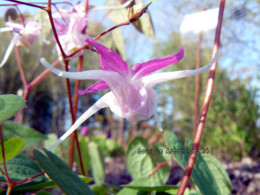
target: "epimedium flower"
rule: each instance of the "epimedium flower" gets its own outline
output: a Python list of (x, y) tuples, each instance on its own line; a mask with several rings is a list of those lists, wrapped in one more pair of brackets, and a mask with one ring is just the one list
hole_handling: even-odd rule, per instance
[(38, 23), (39, 22), (33, 20), (29, 20), (24, 22), (24, 25), (18, 23), (12, 22), (8, 22), (6, 23), (6, 27), (0, 29), (0, 32), (11, 31), (12, 31), (14, 35), (8, 47), (0, 64), (0, 67), (2, 67), (6, 62), (11, 53), (14, 46), (23, 46), (28, 48), (29, 46), (33, 44), (37, 36), (40, 37), (46, 42), (45, 40), (40, 34), (42, 27), (42, 25)]
[(193, 70), (186, 70), (171, 72), (162, 72), (155, 74), (150, 74), (163, 68), (179, 61), (184, 57), (184, 50), (181, 46), (179, 53), (155, 59), (142, 63), (136, 63), (130, 71), (128, 66), (116, 52), (112, 51), (94, 40), (88, 39), (87, 42), (91, 44), (96, 50), (99, 55), (100, 61), (100, 66), (102, 70), (91, 70), (79, 72), (68, 72), (62, 71), (53, 67), (45, 60), (41, 59), (42, 64), (59, 76), (66, 78), (84, 80), (100, 80), (85, 90), (79, 90), (79, 94), (101, 91), (102, 90), (108, 89), (112, 90), (103, 96), (92, 106), (84, 113), (79, 118), (67, 132), (55, 143), (48, 149), (51, 149), (57, 145), (66, 138), (86, 120), (92, 115), (102, 108), (109, 107), (111, 111), (120, 117), (125, 118), (131, 122), (145, 120), (154, 115), (156, 120), (159, 121), (156, 111), (157, 101), (157, 95), (153, 88), (156, 84), (167, 81), (184, 77), (193, 76), (209, 69), (216, 60), (217, 58), (217, 54), (209, 64), (201, 68)]
[[(87, 13), (82, 10), (77, 8), (81, 5), (80, 7), (84, 7), (84, 5), (80, 4), (79, 5), (75, 5), (71, 10), (59, 10), (58, 15), (56, 13), (55, 16), (56, 16), (62, 19), (63, 20), (59, 20), (56, 18), (54, 19), (59, 39), (59, 40), (66, 55), (69, 55), (75, 51), (83, 46), (84, 46), (84, 42), (87, 38), (87, 36), (84, 32), (87, 27)], [(78, 55), (82, 55), (84, 51), (82, 51), (78, 53)]]
[[(66, 55), (69, 55), (84, 46), (86, 38), (90, 38), (85, 34), (85, 30), (87, 29), (88, 19), (88, 15), (98, 10), (115, 10), (124, 8), (128, 6), (132, 3), (133, 0), (130, 0), (128, 1), (122, 5), (118, 6), (108, 6), (96, 7), (90, 6), (90, 9), (88, 10), (88, 14), (85, 11), (85, 5), (82, 3), (77, 3), (73, 5), (72, 9), (68, 10), (63, 9), (59, 9), (58, 12), (53, 14), (56, 28), (58, 34), (59, 40)], [(81, 50), (81, 51), (77, 53), (77, 56), (83, 54), (85, 50)], [(58, 53), (60, 52), (58, 47)]]

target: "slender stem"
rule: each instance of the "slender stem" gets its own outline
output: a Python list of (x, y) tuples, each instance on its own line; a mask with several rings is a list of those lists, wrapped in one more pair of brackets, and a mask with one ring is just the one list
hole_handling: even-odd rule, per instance
[[(23, 94), (23, 98), (26, 100), (28, 96), (30, 89), (27, 87), (26, 86)], [(17, 122), (18, 122), (23, 110), (22, 108), (21, 111), (20, 109), (16, 116), (14, 121)]]
[(89, 7), (89, 0), (85, 0), (85, 11), (87, 14)]
[[(15, 50), (17, 62), (19, 69), (22, 80), (23, 85), (24, 87), (24, 91), (25, 89), (23, 96), (25, 98), (27, 98), (28, 92), (29, 92), (27, 88), (28, 85), (25, 77), (24, 71), (22, 67), (20, 56), (19, 49), (16, 45), (15, 47)], [(22, 108), (18, 113), (15, 118), (15, 122), (19, 122), (18, 121), (21, 115), (22, 111)]]
[(14, 181), (14, 184), (17, 185), (30, 181), (33, 179), (38, 177), (46, 173), (44, 172), (40, 172), (42, 173), (39, 173), (35, 175), (30, 177), (23, 180), (18, 181)]
[[(207, 114), (209, 105), (211, 98), (212, 93), (214, 84), (215, 72), (216, 72), (217, 62), (215, 62), (210, 70), (209, 78), (208, 81), (205, 95), (202, 107), (196, 132), (195, 136), (194, 136), (192, 149), (195, 151), (198, 151), (201, 138)], [(184, 194), (185, 188), (186, 188), (196, 159), (197, 153), (192, 153), (189, 157), (185, 171), (180, 186), (178, 190), (177, 195), (181, 195)], [(215, 36), (214, 45), (212, 56), (214, 56), (217, 51), (219, 50), (220, 40), (221, 30), (223, 18), (225, 4), (225, 0), (220, 0), (218, 23), (216, 30)]]
[[(45, 79), (50, 75), (53, 73), (48, 69), (45, 69), (43, 72), (32, 81), (28, 84), (28, 89), (30, 89), (36, 85), (41, 82)], [(52, 63), (53, 68), (54, 67), (58, 65), (60, 61), (61, 60), (56, 60), (56, 61)]]
[[(69, 72), (69, 66), (68, 68), (69, 63), (69, 59), (68, 59), (66, 54), (65, 53), (59, 40), (57, 32), (55, 28), (54, 21), (52, 16), (51, 5), (51, 0), (49, 0), (48, 3), (48, 9), (46, 10), (48, 14), (51, 25), (55, 39), (61, 52), (64, 61), (65, 67), (65, 71)], [(71, 89), (70, 80), (68, 79), (66, 79), (67, 90), (68, 94), (69, 105), (72, 121), (72, 122), (76, 120), (73, 110), (73, 105), (72, 100)], [(75, 157), (69, 157), (69, 163), (68, 163), (70, 167), (72, 167), (73, 159)], [(70, 144), (71, 150), (73, 149), (74, 151), (74, 143), (72, 144)]]
[(24, 72), (22, 66), (20, 57), (19, 50), (17, 46), (15, 46), (15, 50), (17, 61), (21, 76), (24, 87), (25, 89), (27, 87), (27, 83)]
[(2, 156), (4, 168), (5, 173), (4, 175), (6, 178), (9, 186), (10, 183), (12, 183), (12, 181), (9, 176), (8, 173), (8, 172), (6, 164), (5, 156), (4, 143), (3, 136), (2, 127), (0, 124), (0, 132), (1, 148)]
[(13, 2), (19, 4), (21, 4), (29, 6), (38, 8), (44, 10), (46, 10), (46, 7), (37, 5), (30, 3), (25, 2), (16, 0), (7, 0), (5, 1)]
[(58, 36), (55, 26), (54, 21), (52, 15), (51, 0), (49, 0), (48, 3), (48, 7), (46, 11), (49, 17), (49, 22), (50, 20), (52, 30), (56, 41), (60, 50), (61, 53), (64, 60), (65, 65), (66, 67), (66, 64), (68, 65), (68, 62), (66, 63), (67, 59), (66, 60), (67, 56), (64, 51), (60, 42)]
[[(69, 157), (69, 165), (73, 165), (72, 164), (74, 160), (74, 143), (76, 140), (76, 144), (79, 157), (80, 165), (82, 172), (83, 175), (85, 175), (84, 169), (81, 152), (79, 143), (77, 133), (75, 130), (70, 139)], [(76, 80), (74, 95), (73, 106), (73, 110), (75, 118), (75, 119), (77, 118), (78, 102), (79, 97), (78, 92), (77, 92), (80, 86), (80, 80)], [(83, 61), (84, 57), (83, 56), (79, 56), (79, 59), (77, 68), (77, 72), (78, 72), (82, 71)], [(75, 121), (76, 120), (71, 121), (74, 123)]]
[[(129, 20), (128, 22), (125, 22), (117, 25), (111, 28), (97, 36), (92, 40), (96, 40), (100, 38), (109, 32), (121, 26), (128, 25), (130, 24)], [(84, 49), (89, 45), (91, 44), (87, 43), (86, 44), (71, 54), (67, 56), (69, 58), (73, 56), (79, 52)]]
[(3, 174), (1, 175), (5, 175), (5, 174), (4, 170), (0, 167), (0, 172)]
[(157, 164), (155, 169), (153, 171), (148, 177), (150, 177), (156, 173), (161, 167), (166, 166), (167, 166), (167, 163), (173, 160), (171, 159), (173, 158), (171, 158), (167, 160), (162, 162), (156, 162), (156, 164)]
[[(48, 69), (45, 69), (40, 75), (35, 78), (32, 82), (27, 85), (27, 87), (25, 87), (25, 92), (24, 90), (23, 98), (26, 100), (30, 91), (31, 88), (41, 82), (51, 74), (53, 73)], [(22, 111), (22, 109), (21, 109), (16, 116), (14, 121), (17, 122), (18, 122), (19, 119), (21, 115)], [(55, 66), (61, 61), (57, 60), (51, 65), (53, 66)]]
[(20, 21), (23, 25), (24, 27), (25, 25), (24, 21), (25, 22), (23, 15), (18, 6), (15, 6), (19, 13), (19, 17)]
[(106, 13), (96, 25), (86, 34), (89, 36), (101, 25), (102, 25), (104, 20), (112, 10), (107, 11)]
[[(74, 143), (76, 140), (76, 144), (79, 158), (80, 165), (82, 172), (83, 175), (85, 175), (85, 173), (82, 158), (78, 136), (76, 131), (75, 130), (71, 136), (70, 140), (69, 157), (69, 161), (68, 163), (71, 168), (74, 160)], [(73, 110), (74, 118), (71, 122), (75, 123), (77, 115), (78, 106), (78, 102), (79, 96), (77, 92), (80, 86), (80, 80), (76, 80), (76, 82), (74, 94), (74, 101)], [(83, 60), (84, 58), (82, 54), (79, 58), (77, 69), (78, 72), (82, 71)], [(87, 0), (85, 2), (85, 11), (87, 15), (89, 5), (89, 1)], [(84, 34), (86, 29), (83, 29), (82, 32)]]
[[(200, 74), (197, 74), (195, 80), (195, 98), (194, 103), (195, 101), (194, 110), (194, 136), (196, 131), (197, 126), (197, 122), (199, 109), (199, 105), (200, 91)], [(198, 36), (197, 53), (196, 65), (196, 69), (199, 69), (201, 65), (201, 44), (202, 36), (202, 32), (199, 32)]]

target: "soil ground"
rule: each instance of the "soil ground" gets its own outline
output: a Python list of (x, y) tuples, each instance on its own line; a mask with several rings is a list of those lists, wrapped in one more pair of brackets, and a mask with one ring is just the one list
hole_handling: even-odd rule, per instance
[[(249, 158), (245, 158), (238, 162), (226, 163), (222, 163), (228, 174), (231, 180), (232, 184), (232, 195), (260, 195), (260, 162), (254, 161)], [(119, 186), (123, 184), (126, 184), (132, 181), (130, 174), (127, 172), (125, 164), (125, 157), (117, 157), (115, 158), (107, 158), (105, 162), (106, 172), (106, 177), (105, 179), (107, 183), (112, 184)], [(173, 161), (171, 169), (171, 173), (169, 178), (166, 184), (176, 185), (181, 179), (183, 175), (183, 172), (180, 166), (174, 161)]]

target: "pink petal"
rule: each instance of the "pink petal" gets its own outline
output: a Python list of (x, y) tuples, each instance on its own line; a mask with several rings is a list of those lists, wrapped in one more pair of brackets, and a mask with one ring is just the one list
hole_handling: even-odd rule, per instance
[(63, 23), (56, 19), (54, 19), (56, 30), (57, 28), (58, 35), (62, 35), (67, 33), (68, 27)]
[(146, 76), (156, 71), (166, 67), (174, 63), (176, 63), (182, 59), (184, 55), (184, 50), (182, 46), (179, 53), (163, 57), (154, 59), (143, 63), (138, 63), (134, 65), (132, 69), (133, 79), (134, 79)]
[(89, 87), (88, 89), (84, 90), (79, 89), (78, 92), (80, 95), (86, 94), (87, 93), (91, 93), (104, 90), (109, 89), (109, 87), (106, 83), (105, 81), (101, 80), (97, 82)]
[(100, 56), (100, 67), (104, 70), (108, 70), (117, 72), (121, 75), (123, 76), (127, 76), (129, 73), (129, 68), (128, 66), (116, 52), (112, 51), (106, 47), (93, 40), (89, 39), (86, 40), (86, 41), (95, 47)]

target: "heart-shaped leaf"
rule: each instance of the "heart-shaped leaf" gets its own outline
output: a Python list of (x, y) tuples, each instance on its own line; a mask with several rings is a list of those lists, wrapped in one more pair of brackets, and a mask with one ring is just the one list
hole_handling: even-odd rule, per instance
[(15, 95), (9, 94), (7, 95), (0, 95), (0, 124), (5, 120), (6, 120), (15, 115), (19, 110), (25, 106), (25, 101), (22, 97)]

